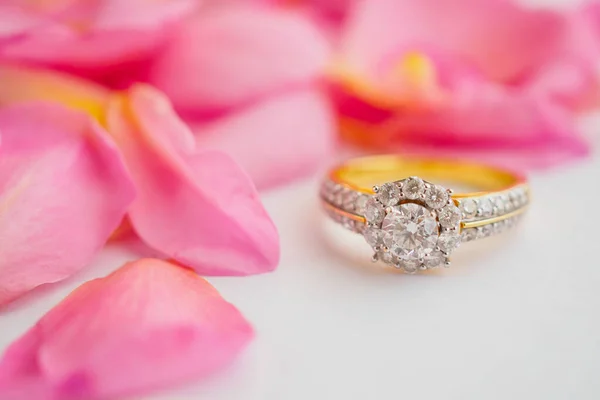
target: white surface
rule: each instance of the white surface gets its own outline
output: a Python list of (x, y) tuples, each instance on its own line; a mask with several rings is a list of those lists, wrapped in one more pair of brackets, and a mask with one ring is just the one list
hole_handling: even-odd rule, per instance
[[(595, 158), (551, 172), (532, 176), (533, 202), (529, 215), (515, 234), (463, 245), (453, 256), (453, 267), (434, 275), (409, 275), (381, 273), (368, 262), (342, 256), (331, 238), (353, 235), (339, 228), (332, 233), (321, 229), (324, 218), (317, 210), (316, 180), (265, 195), (265, 203), (281, 231), (282, 263), (275, 273), (255, 277), (210, 279), (228, 300), (236, 304), (256, 327), (258, 337), (235, 367), (205, 382), (147, 398), (154, 400), (208, 399), (212, 400), (403, 399), (558, 399), (600, 399), (600, 268), (598, 226), (600, 218), (590, 207), (598, 208), (600, 196), (600, 158)], [(0, 314), (0, 349), (6, 346), (77, 285), (91, 277), (102, 276), (136, 256), (122, 248), (108, 248), (91, 268), (69, 281), (31, 296)], [(358, 240), (364, 250), (368, 247)]]

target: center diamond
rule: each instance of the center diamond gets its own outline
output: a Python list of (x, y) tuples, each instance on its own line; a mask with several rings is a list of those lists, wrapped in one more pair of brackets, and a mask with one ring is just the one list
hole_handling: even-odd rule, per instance
[(438, 239), (439, 231), (438, 225), (436, 219), (427, 208), (417, 204), (412, 203), (408, 203), (395, 207), (387, 215), (383, 221), (381, 227), (383, 234), (383, 241), (386, 247), (400, 259), (406, 261), (418, 260), (423, 258), (434, 250)]

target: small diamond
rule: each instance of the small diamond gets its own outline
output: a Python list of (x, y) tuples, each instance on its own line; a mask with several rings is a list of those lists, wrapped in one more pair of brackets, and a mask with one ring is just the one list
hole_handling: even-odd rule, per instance
[(491, 236), (493, 233), (493, 229), (492, 225), (485, 225), (483, 226), (478, 228), (479, 230), (479, 236), (483, 238)]
[(456, 206), (452, 205), (448, 205), (442, 209), (439, 213), (439, 221), (442, 226), (446, 228), (453, 228), (457, 226), (460, 222), (462, 215), (460, 210)]
[(521, 198), (517, 190), (512, 190), (509, 194), (509, 198), (512, 204), (513, 208), (519, 208), (521, 205)]
[(439, 248), (445, 252), (450, 252), (459, 246), (460, 242), (460, 236), (453, 232), (445, 232), (440, 235), (437, 243)]
[(467, 229), (463, 230), (462, 234), (462, 238), (461, 240), (465, 242), (469, 242), (474, 240), (477, 239), (477, 233), (478, 235), (477, 229), (471, 228), (473, 229)]
[(513, 205), (510, 199), (508, 194), (504, 194), (506, 195), (502, 195), (504, 203), (504, 212), (507, 213), (511, 212), (513, 209)]
[(495, 198), (494, 203), (494, 204), (496, 215), (501, 215), (505, 213), (506, 211), (506, 204), (508, 200), (505, 195), (500, 195)]
[(343, 209), (350, 212), (354, 212), (355, 203), (358, 195), (358, 193), (352, 190), (348, 189), (347, 189), (343, 192), (342, 199), (342, 209)]
[(419, 262), (416, 260), (412, 260), (410, 261), (402, 261), (397, 267), (401, 268), (405, 271), (404, 272), (409, 274), (413, 274), (417, 272), (419, 268)]
[(377, 199), (385, 206), (393, 206), (397, 204), (400, 199), (400, 190), (396, 184), (392, 183), (386, 183), (380, 186), (378, 191), (376, 195)]
[(381, 245), (382, 236), (382, 232), (380, 229), (372, 228), (368, 228), (364, 231), (363, 235), (368, 244), (373, 248), (375, 248)]
[(337, 193), (341, 190), (341, 186), (337, 184), (331, 183), (329, 187), (329, 189), (326, 194), (326, 198), (329, 203), (335, 204), (335, 200)]
[(500, 221), (495, 223), (494, 223), (492, 227), (493, 231), (493, 234), (498, 234), (503, 232), (506, 226), (504, 221)]
[(346, 193), (346, 189), (342, 186), (338, 185), (334, 190), (332, 194), (332, 203), (337, 207), (341, 207)]
[(322, 183), (320, 193), (323, 198), (328, 199), (329, 197), (329, 193), (332, 191), (334, 183), (328, 180), (327, 180)]
[(354, 208), (355, 212), (360, 215), (364, 215), (366, 205), (368, 200), (369, 200), (370, 196), (363, 194), (358, 194), (358, 196), (355, 201)]
[(449, 195), (445, 188), (435, 185), (437, 186), (431, 186), (427, 191), (427, 195), (426, 202), (430, 207), (439, 209), (446, 205), (448, 201)]
[(420, 178), (412, 177), (407, 179), (406, 179), (403, 185), (402, 191), (405, 197), (409, 199), (414, 200), (420, 197), (425, 188), (424, 182)]
[(519, 191), (518, 195), (519, 197), (519, 201), (521, 205), (526, 205), (528, 202), (528, 197), (527, 193), (525, 189), (521, 188)]
[(462, 201), (461, 200), (460, 207), (461, 209), (465, 218), (471, 218), (475, 216), (477, 212), (478, 206), (477, 202), (473, 199), (466, 199)]
[(440, 251), (434, 251), (424, 258), (424, 265), (429, 269), (431, 269), (436, 268), (444, 264), (446, 260), (446, 256)]
[(482, 198), (479, 202), (478, 216), (479, 215), (485, 217), (490, 217), (493, 213), (493, 205), (490, 199), (488, 198)]
[(392, 253), (383, 251), (380, 251), (378, 254), (379, 259), (385, 263), (389, 264), (393, 264), (394, 260)]
[(354, 230), (354, 220), (351, 220), (353, 219), (343, 217), (341, 221), (342, 226), (347, 229), (352, 230)]
[(385, 216), (385, 211), (383, 206), (381, 203), (377, 202), (375, 198), (370, 198), (367, 202), (364, 215), (368, 223), (375, 224), (375, 225), (380, 224)]
[(362, 223), (358, 221), (355, 221), (354, 226), (354, 232), (361, 234), (363, 234), (364, 230), (367, 228), (366, 224)]

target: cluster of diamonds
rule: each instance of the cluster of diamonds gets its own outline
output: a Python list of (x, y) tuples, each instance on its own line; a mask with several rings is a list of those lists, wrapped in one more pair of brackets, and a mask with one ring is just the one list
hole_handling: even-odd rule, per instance
[(411, 177), (400, 181), (387, 183), (373, 188), (375, 194), (368, 199), (364, 208), (364, 215), (367, 226), (363, 232), (366, 241), (374, 250), (374, 260), (380, 260), (405, 272), (410, 273), (449, 265), (448, 257), (453, 250), (459, 246), (461, 237), (459, 232), (462, 214), (451, 198), (451, 192), (443, 187), (429, 183), (417, 177)]

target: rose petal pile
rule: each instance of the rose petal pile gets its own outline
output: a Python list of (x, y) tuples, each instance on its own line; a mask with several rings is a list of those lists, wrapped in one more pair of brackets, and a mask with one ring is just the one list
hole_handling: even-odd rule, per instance
[(568, 13), (530, 9), (505, 0), (378, 0), (358, 3), (348, 20), (340, 41), (340, 60), (332, 71), (331, 88), (340, 118), (343, 136), (350, 141), (367, 147), (421, 151), (443, 151), (445, 156), (453, 154), (524, 167), (554, 165), (567, 159), (587, 155), (588, 146), (575, 127), (575, 112), (597, 91), (598, 39), (586, 13), (579, 10)]
[[(141, 240), (178, 264), (146, 259), (122, 268), (110, 277), (83, 285), (11, 347), (0, 362), (0, 398), (8, 400), (31, 399), (83, 399), (110, 398), (198, 378), (218, 369), (235, 358), (252, 336), (252, 330), (236, 310), (222, 299), (197, 273), (209, 275), (244, 275), (272, 271), (279, 261), (278, 233), (263, 207), (248, 175), (226, 154), (214, 151), (198, 151), (191, 131), (178, 119), (166, 97), (150, 87), (135, 85), (126, 92), (111, 94), (72, 78), (50, 79), (54, 89), (69, 84), (53, 102), (33, 102), (39, 88), (48, 88), (46, 74), (5, 68), (0, 75), (14, 77), (28, 76), (37, 85), (14, 93), (4, 92), (0, 114), (0, 241), (3, 245), (0, 256), (0, 306), (40, 285), (65, 279), (89, 264), (126, 217)], [(97, 121), (74, 107), (95, 111)]]
[(86, 115), (57, 104), (27, 102), (2, 108), (0, 114), (2, 141), (0, 148), (0, 237), (7, 245), (0, 260), (0, 305), (41, 284), (61, 280), (87, 265), (126, 216), (138, 236), (149, 246), (204, 275), (245, 275), (270, 271), (277, 266), (279, 254), (278, 237), (276, 229), (260, 202), (255, 188), (247, 174), (226, 154), (213, 151), (197, 150), (191, 131), (179, 120), (165, 97), (149, 87), (134, 86), (126, 92), (101, 97), (106, 103), (101, 117), (107, 131)]

